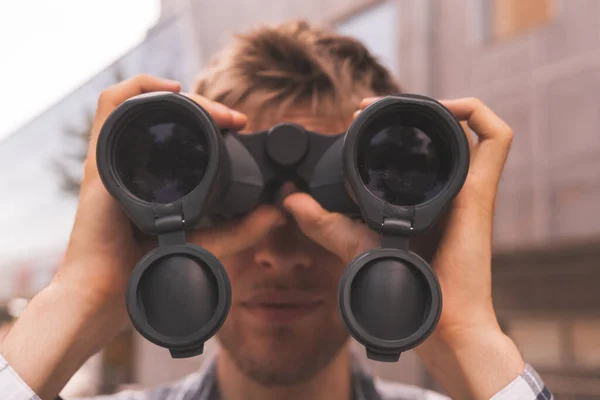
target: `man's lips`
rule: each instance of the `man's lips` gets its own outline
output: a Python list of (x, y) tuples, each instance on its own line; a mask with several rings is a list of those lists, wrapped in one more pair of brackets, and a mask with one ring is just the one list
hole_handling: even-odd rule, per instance
[(256, 293), (243, 299), (239, 304), (253, 315), (261, 320), (265, 322), (278, 323), (288, 323), (300, 318), (316, 310), (324, 302), (323, 296), (302, 291), (288, 290), (286, 291), (272, 291)]

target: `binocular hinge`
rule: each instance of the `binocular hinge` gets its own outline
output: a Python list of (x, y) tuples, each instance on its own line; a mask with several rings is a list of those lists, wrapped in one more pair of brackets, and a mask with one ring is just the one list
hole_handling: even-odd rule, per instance
[(409, 246), (409, 237), (411, 234), (413, 229), (411, 221), (399, 219), (384, 219), (382, 226), (382, 240), (381, 242), (382, 248), (393, 248), (405, 250), (408, 250)]
[(158, 233), (158, 240), (159, 246), (166, 246), (177, 245), (186, 243), (185, 230), (185, 222), (181, 216), (175, 215), (170, 215), (164, 216), (155, 219), (155, 226)]

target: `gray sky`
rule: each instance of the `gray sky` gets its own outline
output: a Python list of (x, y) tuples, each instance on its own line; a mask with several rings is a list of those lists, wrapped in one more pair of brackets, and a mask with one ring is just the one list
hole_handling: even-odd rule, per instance
[(158, 19), (160, 8), (160, 0), (1, 0), (0, 5), (0, 81), (2, 85), (2, 94), (0, 98), (0, 140), (78, 86), (141, 41), (147, 31)]
[[(0, 79), (2, 90), (0, 97), (0, 143), (8, 135), (92, 77), (143, 40), (147, 30), (154, 25), (159, 16), (159, 0), (0, 0)], [(39, 144), (32, 143), (28, 154), (4, 154), (4, 164), (13, 162), (19, 173), (13, 175), (10, 168), (5, 169), (0, 179), (10, 191), (10, 196), (0, 196), (0, 239), (0, 300), (19, 292), (21, 285), (30, 290), (41, 287), (48, 283), (53, 273), (50, 267), (58, 265), (71, 228), (75, 207), (75, 199), (58, 203), (50, 181), (42, 176), (38, 185), (30, 187), (20, 179), (40, 170), (39, 164), (46, 161), (28, 156), (40, 153)], [(36, 226), (19, 223), (21, 217), (35, 220)], [(28, 160), (26, 165), (18, 165), (21, 159)], [(23, 261), (14, 262), (16, 256)]]

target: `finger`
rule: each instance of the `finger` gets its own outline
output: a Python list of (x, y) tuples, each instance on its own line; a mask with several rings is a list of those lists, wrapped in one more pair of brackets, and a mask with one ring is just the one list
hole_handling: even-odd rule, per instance
[(460, 121), (460, 124), (464, 132), (469, 144), (469, 148), (471, 149), (475, 146), (476, 142), (475, 138), (474, 138), (471, 130), (466, 121)]
[(505, 122), (480, 100), (476, 98), (463, 98), (452, 100), (442, 100), (441, 103), (445, 106), (461, 121), (466, 121), (468, 126), (483, 140), (489, 139), (501, 142), (510, 143), (512, 139), (512, 131), (509, 125)]
[(469, 146), (470, 164), (471, 166), (475, 158), (478, 150), (476, 137), (475, 135), (471, 130), (465, 121), (460, 121), (462, 128), (467, 139)]
[(203, 230), (195, 230), (188, 233), (188, 239), (192, 242), (210, 251), (218, 257), (225, 257), (233, 255), (253, 246), (260, 242), (267, 234), (278, 227), (285, 225), (286, 218), (282, 211), (273, 206), (266, 205), (262, 205), (246, 216), (240, 221), (225, 223), (215, 227)]
[(241, 129), (247, 124), (247, 116), (240, 112), (231, 109), (223, 104), (216, 102), (194, 93), (184, 93), (184, 95), (193, 100), (206, 110), (213, 118), (218, 126), (222, 128), (227, 128), (237, 130)]
[(466, 121), (468, 126), (479, 138), (479, 142), (476, 146), (476, 155), (472, 163), (473, 174), (479, 179), (491, 183), (490, 187), (499, 180), (501, 174), (505, 164), (513, 137), (512, 129), (500, 118), (480, 100), (473, 98), (464, 98), (466, 99), (448, 100), (442, 102), (460, 121)]
[(372, 103), (380, 99), (382, 97), (367, 97), (362, 100), (360, 104), (360, 109), (363, 109), (370, 105)]
[(294, 218), (302, 231), (306, 236), (343, 260), (348, 263), (359, 254), (378, 245), (377, 236), (364, 225), (352, 220), (344, 215), (327, 211), (314, 199), (306, 193), (294, 193), (284, 200), (283, 206)]
[(126, 100), (140, 94), (159, 91), (179, 92), (181, 88), (180, 83), (172, 80), (163, 79), (145, 74), (141, 74), (111, 86), (103, 91), (99, 96), (97, 113), (96, 114), (96, 119), (103, 123), (110, 113), (118, 106)]

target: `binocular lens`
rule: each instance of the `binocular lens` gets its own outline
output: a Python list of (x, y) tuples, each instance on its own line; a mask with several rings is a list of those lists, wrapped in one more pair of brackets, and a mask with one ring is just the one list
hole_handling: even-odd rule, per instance
[(433, 198), (443, 190), (449, 179), (453, 167), (452, 151), (436, 131), (436, 127), (428, 120), (416, 114), (406, 115), (389, 113), (368, 124), (359, 139), (356, 160), (360, 176), (364, 184), (374, 195), (391, 204), (401, 206), (409, 206), (421, 204)]
[(217, 284), (214, 275), (208, 267), (199, 261), (183, 256), (172, 255), (158, 260), (143, 273), (137, 289), (138, 302), (144, 309), (148, 324), (159, 333), (172, 337), (184, 337), (202, 330), (213, 316), (217, 308), (218, 299)]
[(154, 108), (145, 108), (124, 121), (119, 128), (120, 132), (114, 154), (114, 166), (120, 181), (132, 194), (143, 201), (167, 204), (182, 198), (193, 190), (201, 181), (205, 173), (209, 159), (207, 139), (203, 134), (202, 128), (192, 115), (188, 114), (183, 110), (163, 106)]
[(350, 304), (354, 317), (359, 325), (371, 335), (384, 340), (395, 341), (407, 338), (418, 330), (427, 316), (428, 306), (430, 302), (428, 294), (429, 290), (424, 278), (417, 269), (396, 259), (391, 258), (387, 259), (379, 259), (366, 264), (356, 275), (351, 285), (352, 296)]

